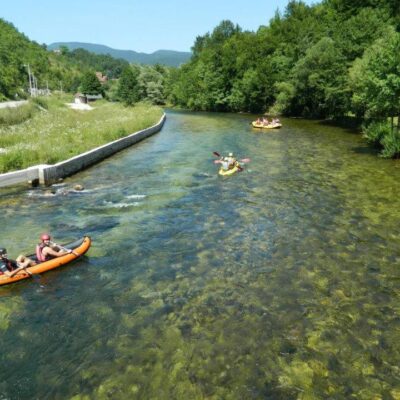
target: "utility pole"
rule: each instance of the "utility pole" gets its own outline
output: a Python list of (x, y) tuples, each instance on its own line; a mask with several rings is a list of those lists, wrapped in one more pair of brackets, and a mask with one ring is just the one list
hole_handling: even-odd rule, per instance
[(38, 88), (37, 79), (33, 74), (34, 83), (34, 87), (35, 97), (37, 97), (38, 93)]
[(29, 86), (29, 90), (31, 97), (32, 95), (32, 91), (33, 81), (29, 64), (24, 64), (25, 68), (26, 66), (28, 70)]

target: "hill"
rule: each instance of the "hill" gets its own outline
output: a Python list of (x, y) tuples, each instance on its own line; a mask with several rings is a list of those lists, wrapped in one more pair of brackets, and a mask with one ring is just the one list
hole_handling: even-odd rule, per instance
[(64, 63), (37, 43), (31, 40), (15, 28), (14, 25), (0, 18), (0, 36), (1, 40), (0, 53), (0, 101), (7, 99), (24, 98), (28, 95), (29, 85), (35, 86), (39, 89), (44, 88), (55, 89), (61, 86), (68, 91), (81, 72), (78, 69)]
[(191, 52), (181, 52), (169, 50), (159, 50), (150, 54), (137, 52), (130, 50), (122, 50), (114, 49), (104, 45), (79, 42), (56, 42), (47, 46), (49, 50), (59, 49), (62, 45), (66, 47), (70, 50), (81, 48), (93, 53), (106, 55), (108, 54), (114, 58), (127, 60), (127, 62), (150, 65), (161, 64), (169, 66), (177, 66), (188, 61), (191, 56)]

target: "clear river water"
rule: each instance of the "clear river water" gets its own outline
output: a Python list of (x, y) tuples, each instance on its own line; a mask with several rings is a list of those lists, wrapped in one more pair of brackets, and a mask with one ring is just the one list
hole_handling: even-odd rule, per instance
[[(0, 190), (1, 244), (14, 259), (20, 253), (32, 253), (41, 233), (47, 232), (63, 244), (87, 233), (94, 242), (86, 257), (73, 264), (13, 285), (0, 287), (0, 340), (1, 344), (0, 399), (71, 399), (75, 400), (104, 399), (304, 399), (400, 399), (400, 225), (400, 161), (380, 159), (355, 132), (315, 121), (284, 119), (282, 130), (259, 132), (249, 125), (254, 116), (167, 111), (167, 121), (160, 133), (50, 188), (14, 187)], [(227, 177), (218, 176), (213, 151), (251, 159), (240, 173)], [(73, 191), (75, 184), (83, 185), (84, 191)]]

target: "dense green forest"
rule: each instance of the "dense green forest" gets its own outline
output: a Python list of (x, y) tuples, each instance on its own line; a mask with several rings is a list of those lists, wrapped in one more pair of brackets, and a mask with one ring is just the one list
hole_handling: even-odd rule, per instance
[[(400, 37), (398, 30), (400, 23), (400, 2), (396, 0), (329, 0), (310, 6), (301, 1), (289, 1), (284, 13), (277, 12), (267, 26), (262, 26), (255, 32), (244, 31), (238, 26), (229, 21), (223, 21), (210, 33), (197, 37), (192, 49), (193, 57), (188, 63), (172, 72), (165, 86), (169, 101), (174, 105), (195, 110), (244, 112), (281, 114), (285, 115), (321, 118), (339, 118), (345, 116), (353, 116), (365, 118), (367, 122), (364, 131), (368, 139), (376, 145), (386, 147), (391, 142), (391, 149), (383, 155), (394, 156), (400, 152), (400, 145), (394, 146), (398, 129), (394, 122), (400, 111)], [(390, 133), (391, 139), (382, 144), (383, 137)], [(387, 117), (391, 120), (389, 128), (385, 121)], [(368, 126), (369, 121), (375, 122)]]
[(192, 49), (193, 56), (190, 62), (175, 72), (170, 91), (170, 99), (174, 104), (198, 110), (263, 112), (269, 109), (290, 115), (299, 115), (311, 117), (327, 117), (338, 116), (352, 112), (361, 114), (368, 105), (359, 99), (353, 105), (352, 96), (358, 94), (357, 74), (361, 73), (358, 58), (363, 58), (365, 67), (365, 53), (376, 45), (376, 41), (383, 38), (394, 37), (399, 18), (399, 2), (392, 0), (349, 1), (345, 0), (326, 0), (311, 7), (300, 1), (290, 1), (282, 15), (278, 12), (267, 26), (261, 26), (257, 32), (246, 32), (229, 21), (222, 21), (213, 31), (197, 38)]

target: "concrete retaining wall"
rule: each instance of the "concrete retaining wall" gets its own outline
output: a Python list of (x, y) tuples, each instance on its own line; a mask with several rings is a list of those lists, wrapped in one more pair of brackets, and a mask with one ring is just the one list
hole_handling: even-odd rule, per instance
[(143, 139), (148, 137), (161, 130), (166, 118), (164, 113), (159, 122), (155, 125), (151, 127), (134, 133), (128, 136), (109, 143), (54, 165), (37, 165), (24, 170), (17, 171), (4, 174), (0, 174), (0, 187), (8, 186), (26, 182), (37, 183), (48, 185), (57, 181), (61, 178), (67, 177), (88, 167)]
[(38, 165), (30, 168), (3, 174), (0, 174), (0, 187), (10, 186), (15, 185), (20, 183), (33, 182), (37, 181), (38, 183), (39, 177), (39, 172)]

